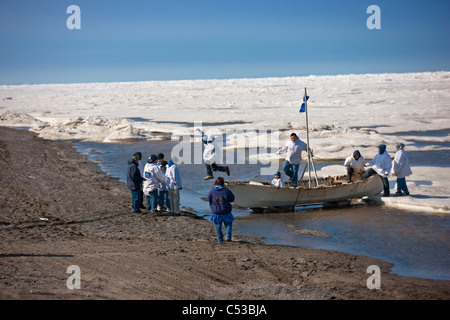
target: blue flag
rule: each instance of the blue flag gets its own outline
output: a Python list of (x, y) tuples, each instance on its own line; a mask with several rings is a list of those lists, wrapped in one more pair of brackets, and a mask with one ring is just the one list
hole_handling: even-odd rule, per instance
[[(304, 102), (303, 102), (299, 111), (301, 113), (306, 111), (305, 98), (304, 96), (303, 99)], [(309, 96), (306, 96), (306, 102), (309, 98)]]

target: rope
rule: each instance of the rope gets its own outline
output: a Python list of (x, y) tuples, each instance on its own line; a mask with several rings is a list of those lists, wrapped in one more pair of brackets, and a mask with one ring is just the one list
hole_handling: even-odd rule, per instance
[(278, 189), (282, 188), (284, 187), (274, 187), (270, 186), (271, 189), (268, 190), (272, 190), (274, 191), (273, 194), (274, 194), (270, 201), (269, 202), (269, 206), (270, 208), (273, 201), (277, 195), (278, 191)]
[(233, 181), (240, 181), (249, 180), (253, 178), (260, 176), (258, 175), (253, 175), (255, 176), (245, 178), (237, 179), (233, 179)]
[[(200, 193), (194, 190), (188, 189), (190, 188), (183, 187), (183, 190), (187, 190), (188, 191), (196, 194), (202, 197), (206, 197), (206, 195)], [(234, 181), (240, 181), (249, 180), (253, 178), (260, 176), (258, 175), (254, 175), (254, 176), (245, 178), (237, 179), (232, 180)]]
[(300, 195), (300, 193), (302, 189), (301, 187), (297, 187), (299, 190), (297, 194), (297, 196), (295, 202), (293, 204), (294, 208), (295, 206), (295, 205), (297, 202)]
[(357, 190), (359, 186), (359, 183), (358, 183), (355, 189), (355, 191), (354, 191), (352, 196), (350, 200), (351, 202), (354, 198), (354, 194), (355, 195)]
[(206, 195), (200, 193), (193, 190), (189, 189), (185, 187), (183, 187), (183, 190), (187, 190), (188, 191), (196, 194), (201, 196), (202, 197), (206, 197)]

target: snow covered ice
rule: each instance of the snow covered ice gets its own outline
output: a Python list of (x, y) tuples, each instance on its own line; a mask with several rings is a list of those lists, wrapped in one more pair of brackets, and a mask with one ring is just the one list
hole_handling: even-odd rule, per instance
[[(305, 113), (298, 113), (306, 86), (309, 95), (308, 106), (310, 141), (316, 160), (344, 160), (357, 148), (367, 160), (376, 155), (378, 144), (385, 143), (392, 158), (395, 153), (395, 142), (404, 142), (406, 151), (419, 151), (429, 154), (430, 164), (426, 166), (416, 166), (412, 163), (413, 176), (406, 178), (411, 195), (423, 195), (419, 197), (393, 197), (383, 200), (388, 205), (409, 209), (440, 213), (450, 213), (449, 200), (449, 185), (450, 169), (445, 165), (433, 166), (433, 151), (445, 151), (450, 140), (448, 130), (450, 91), (450, 72), (433, 72), (428, 73), (342, 75), (247, 79), (164, 81), (76, 84), (0, 85), (0, 124), (7, 126), (28, 127), (44, 138), (112, 142), (145, 139), (167, 139), (188, 132), (194, 136), (194, 123), (202, 122), (202, 127), (205, 132), (213, 129), (224, 134), (236, 132), (235, 136), (228, 134), (225, 149), (234, 149), (249, 146), (237, 143), (243, 131), (264, 130), (270, 133), (280, 133), (278, 145), (261, 146), (277, 149), (282, 146), (292, 132), (296, 132), (302, 140), (306, 140)], [(346, 173), (342, 165), (325, 167), (319, 174), (323, 176)], [(275, 157), (274, 153), (260, 155), (260, 159)], [(426, 134), (443, 130), (444, 134)], [(257, 144), (262, 142), (255, 140), (248, 142)]]

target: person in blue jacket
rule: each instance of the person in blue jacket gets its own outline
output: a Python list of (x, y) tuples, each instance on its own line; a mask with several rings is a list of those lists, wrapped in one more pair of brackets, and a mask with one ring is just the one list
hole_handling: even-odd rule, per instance
[(140, 206), (142, 201), (141, 196), (141, 184), (145, 180), (141, 175), (139, 168), (140, 156), (136, 152), (132, 157), (132, 159), (128, 161), (127, 180), (127, 187), (131, 190), (132, 196), (133, 213), (141, 213)]
[(232, 212), (232, 208), (231, 203), (234, 202), (235, 198), (234, 194), (228, 189), (224, 187), (224, 181), (223, 177), (218, 177), (215, 182), (213, 187), (210, 191), (208, 195), (208, 200), (212, 213), (211, 220), (215, 225), (219, 243), (223, 242), (222, 224), (224, 224), (226, 228), (226, 241), (232, 241), (232, 225), (234, 218)]

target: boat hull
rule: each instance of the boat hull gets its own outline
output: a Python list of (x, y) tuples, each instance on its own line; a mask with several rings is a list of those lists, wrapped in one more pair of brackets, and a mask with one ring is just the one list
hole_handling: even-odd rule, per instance
[(231, 181), (227, 183), (227, 187), (235, 194), (235, 204), (244, 208), (261, 208), (298, 206), (311, 204), (335, 202), (355, 199), (378, 194), (383, 190), (383, 184), (381, 179), (378, 175), (374, 175), (366, 179), (350, 183), (343, 183), (309, 188), (299, 187), (287, 187), (277, 188), (266, 184), (250, 182), (237, 182)]

